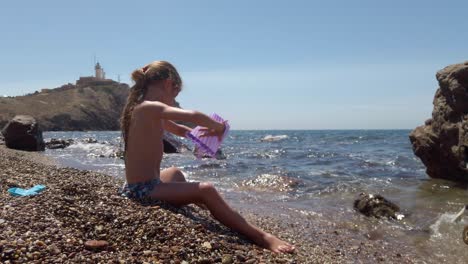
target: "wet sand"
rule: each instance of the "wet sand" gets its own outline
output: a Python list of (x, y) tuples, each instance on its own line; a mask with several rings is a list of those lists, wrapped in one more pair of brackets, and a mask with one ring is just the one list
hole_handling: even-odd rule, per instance
[[(246, 239), (222, 226), (210, 216), (208, 212), (189, 206), (178, 208), (159, 202), (138, 203), (118, 195), (118, 189), (123, 180), (99, 173), (55, 166), (53, 161), (38, 153), (24, 152), (7, 149), (0, 144), (0, 262), (5, 263), (75, 263), (79, 262), (110, 263), (312, 263), (413, 263), (415, 256), (403, 245), (377, 240), (367, 239), (359, 235), (348, 226), (315, 220), (312, 216), (307, 223), (268, 217), (244, 211), (246, 218), (266, 230), (284, 239), (294, 243), (297, 247), (296, 254), (274, 254), (256, 246)], [(37, 184), (44, 184), (48, 188), (42, 193), (33, 197), (13, 197), (6, 190), (11, 187), (29, 188)], [(105, 240), (110, 244), (103, 249), (93, 250), (85, 248), (85, 243), (90, 240)]]

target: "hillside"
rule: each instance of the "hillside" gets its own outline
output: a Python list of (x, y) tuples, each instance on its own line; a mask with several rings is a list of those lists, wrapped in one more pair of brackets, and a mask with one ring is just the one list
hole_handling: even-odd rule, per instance
[(97, 130), (119, 130), (119, 118), (129, 92), (129, 85), (112, 82), (111, 83), (99, 84), (93, 86), (83, 87), (70, 84), (54, 89), (49, 89), (24, 96), (12, 97), (0, 97), (0, 129), (13, 117), (18, 114), (30, 115), (36, 118), (44, 131), (74, 131)]

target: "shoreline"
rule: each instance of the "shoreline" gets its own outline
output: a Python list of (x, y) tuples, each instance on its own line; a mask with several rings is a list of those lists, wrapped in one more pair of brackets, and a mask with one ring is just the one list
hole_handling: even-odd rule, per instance
[[(258, 247), (219, 224), (206, 212), (190, 205), (180, 209), (158, 202), (140, 204), (118, 195), (117, 191), (123, 181), (114, 177), (99, 173), (68, 168), (58, 168), (56, 162), (40, 153), (27, 152), (12, 150), (0, 145), (0, 163), (1, 177), (0, 204), (2, 208), (0, 216), (0, 260), (15, 262), (64, 262), (73, 263), (85, 260), (128, 263), (140, 262), (161, 263), (203, 263), (333, 263), (353, 262), (372, 263), (379, 261), (388, 262), (413, 263), (415, 255), (407, 253), (408, 249), (397, 243), (360, 239), (346, 227), (339, 227), (339, 223), (321, 223), (317, 220), (311, 219), (310, 223), (287, 222), (250, 212), (241, 212), (248, 220), (269, 232), (294, 243), (298, 247), (295, 254), (274, 254)], [(7, 188), (16, 185), (27, 189), (36, 184), (43, 184), (47, 186), (46, 191), (34, 197), (19, 198), (8, 195)], [(104, 251), (96, 252), (85, 249), (84, 243), (89, 240), (106, 240), (110, 246)]]

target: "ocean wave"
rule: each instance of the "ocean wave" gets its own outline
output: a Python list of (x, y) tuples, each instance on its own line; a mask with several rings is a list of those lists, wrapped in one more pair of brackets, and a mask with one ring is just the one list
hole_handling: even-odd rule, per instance
[(104, 156), (107, 157), (116, 152), (117, 150), (115, 147), (107, 144), (97, 143), (84, 143), (78, 142), (78, 143), (70, 145), (67, 149), (72, 151), (83, 152), (87, 153), (88, 156), (93, 157), (100, 157)]
[(285, 154), (286, 154), (286, 151), (282, 149), (274, 149), (272, 150), (261, 151), (251, 152), (247, 152), (243, 154), (248, 158), (255, 159), (272, 159), (280, 157)]
[(288, 135), (268, 135), (264, 137), (259, 141), (266, 142), (271, 142), (280, 141), (286, 139), (290, 138), (289, 137)]
[(205, 163), (200, 165), (196, 168), (201, 169), (217, 169), (226, 168), (227, 166), (227, 164), (225, 163)]
[(334, 152), (326, 152), (318, 151), (314, 151), (307, 154), (308, 159), (309, 158), (333, 158), (338, 156), (341, 154)]
[(392, 161), (388, 162), (389, 161), (379, 161), (367, 159), (368, 160), (362, 160), (359, 162), (359, 166), (363, 168), (368, 168), (383, 167), (391, 164)]
[(395, 158), (387, 157), (376, 157), (372, 158), (366, 157), (352, 157), (357, 163), (360, 168), (378, 168), (394, 170), (408, 170), (406, 169), (414, 170), (420, 168), (421, 166), (418, 161), (398, 154)]
[(454, 221), (457, 216), (457, 213), (444, 213), (439, 216), (435, 222), (435, 223), (430, 226), (431, 234), (431, 238), (434, 239), (439, 239), (443, 237), (448, 233), (449, 233), (454, 230), (452, 229), (457, 229), (462, 230), (464, 225), (465, 223), (466, 225), (466, 221), (463, 217), (461, 220), (463, 221), (458, 222), (458, 223)]

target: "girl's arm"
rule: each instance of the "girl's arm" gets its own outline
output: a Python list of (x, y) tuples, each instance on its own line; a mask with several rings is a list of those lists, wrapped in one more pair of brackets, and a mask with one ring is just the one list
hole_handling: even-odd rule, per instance
[(192, 129), (188, 127), (174, 122), (169, 120), (164, 120), (164, 129), (169, 132), (176, 135), (181, 137), (185, 137), (187, 133), (192, 131)]
[(146, 115), (147, 114), (153, 117), (156, 117), (164, 120), (181, 121), (194, 123), (194, 124), (212, 129), (219, 133), (223, 133), (225, 129), (225, 124), (216, 121), (212, 119), (208, 116), (200, 112), (191, 110), (182, 109), (174, 107), (169, 106), (160, 102), (154, 101), (146, 101), (137, 106), (136, 110), (142, 114)]

